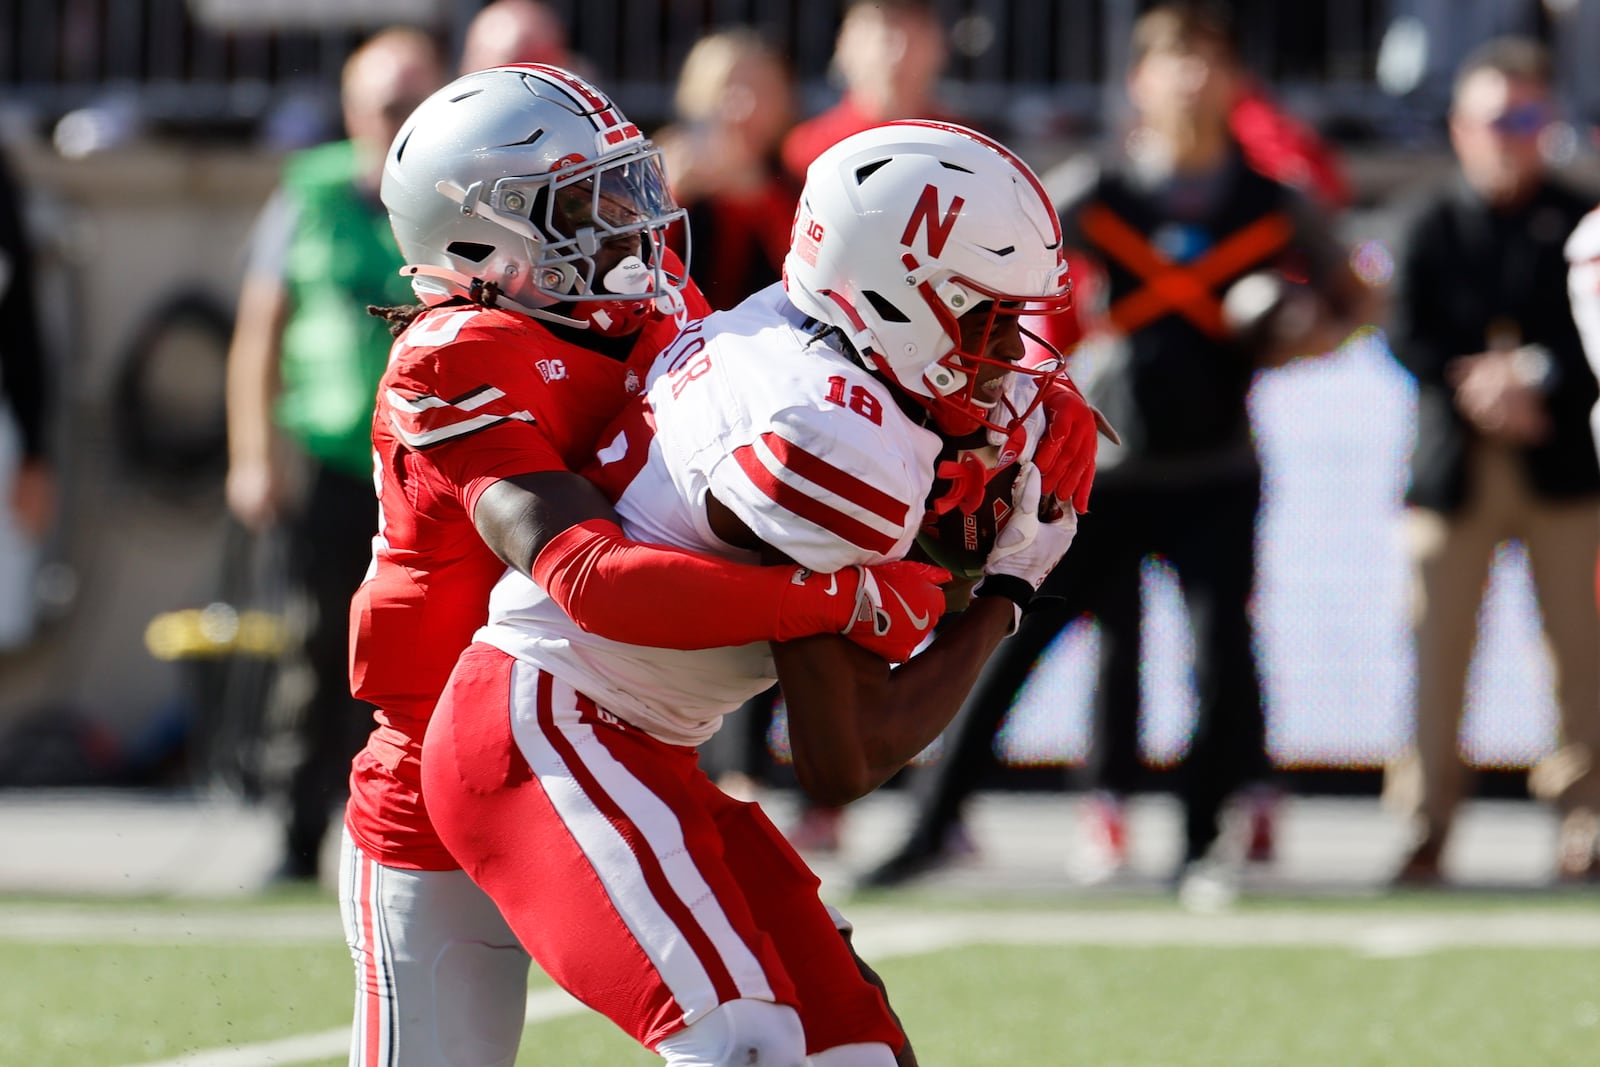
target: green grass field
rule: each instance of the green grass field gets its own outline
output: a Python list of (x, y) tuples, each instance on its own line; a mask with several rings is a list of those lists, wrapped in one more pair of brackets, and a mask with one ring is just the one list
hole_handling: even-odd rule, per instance
[[(1009, 900), (985, 904), (921, 895), (865, 898), (848, 907), (864, 952), (884, 975), (925, 1067), (1093, 1064), (1097, 1067), (1382, 1067), (1438, 1064), (1453, 1067), (1557, 1067), (1600, 1064), (1600, 911), (1593, 896), (1486, 897), (1417, 895), (1387, 900), (1277, 900), (1214, 916), (1189, 915), (1160, 901)], [(150, 1063), (237, 1067), (340, 1067), (352, 980), (332, 898), (300, 895), (230, 903), (0, 900), (0, 1063), (9, 1067), (123, 1067)], [(528, 1025), (521, 1066), (626, 1067), (659, 1063), (595, 1015), (558, 1008), (556, 1017)]]

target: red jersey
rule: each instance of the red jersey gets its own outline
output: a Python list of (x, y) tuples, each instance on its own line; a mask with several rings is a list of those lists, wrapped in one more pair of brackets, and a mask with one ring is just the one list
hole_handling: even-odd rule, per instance
[(1269, 177), (1299, 189), (1325, 209), (1337, 211), (1349, 205), (1351, 198), (1350, 186), (1336, 153), (1316, 131), (1276, 105), (1259, 86), (1248, 84), (1234, 105), (1229, 116), (1230, 127), (1250, 166)]
[[(390, 866), (437, 871), (456, 867), (429, 824), (420, 794), (420, 749), (428, 720), (458, 656), (487, 617), (488, 596), (506, 566), (479, 537), (471, 512), (483, 490), (505, 477), (551, 470), (576, 470), (592, 458), (598, 436), (642, 382), (654, 355), (677, 335), (676, 321), (654, 315), (641, 330), (625, 362), (562, 340), (536, 320), (510, 311), (472, 306), (442, 306), (425, 311), (396, 341), (378, 391), (372, 434), (380, 515), (370, 572), (352, 600), (350, 673), (353, 695), (376, 706), (377, 727), (353, 763), (346, 825), (363, 852)], [(708, 311), (697, 291), (684, 294), (694, 318)]]
[[(851, 95), (847, 94), (832, 107), (794, 126), (785, 137), (780, 150), (784, 170), (796, 183), (803, 185), (811, 163), (827, 149), (847, 137), (890, 121), (891, 117), (873, 117), (864, 112)], [(943, 121), (957, 121), (936, 107), (915, 115), (900, 115), (893, 118), (919, 118)]]

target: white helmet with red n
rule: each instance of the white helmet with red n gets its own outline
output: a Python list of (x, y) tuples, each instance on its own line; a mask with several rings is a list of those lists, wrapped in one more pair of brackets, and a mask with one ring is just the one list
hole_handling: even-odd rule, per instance
[[(960, 317), (974, 313), (988, 316), (981, 338), (986, 340), (997, 317), (1055, 315), (1070, 307), (1070, 287), (1059, 219), (1034, 172), (1003, 145), (972, 129), (941, 122), (904, 120), (875, 127), (838, 142), (810, 164), (783, 273), (789, 299), (803, 312), (840, 330), (872, 369), (879, 371), (930, 409), (945, 428), (975, 423), (1006, 433), (1026, 414), (1008, 399), (974, 395), (981, 364), (997, 362), (984, 357), (984, 340), (961, 347)], [(1061, 373), (1059, 359), (1033, 368), (1006, 367), (1041, 379)], [(1020, 391), (1036, 404), (1037, 390)]]
[[(657, 148), (596, 87), (560, 68), (531, 64), (488, 69), (460, 77), (421, 103), (398, 132), (386, 158), (380, 194), (419, 299), (432, 305), (458, 296), (610, 335), (636, 332), (653, 305), (676, 309), (682, 278), (670, 276), (663, 267), (666, 230), (684, 215), (668, 193)], [(596, 258), (621, 260), (599, 271)]]

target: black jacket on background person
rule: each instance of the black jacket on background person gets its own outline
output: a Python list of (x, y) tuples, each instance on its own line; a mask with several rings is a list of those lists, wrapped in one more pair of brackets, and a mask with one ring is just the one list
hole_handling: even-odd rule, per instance
[(21, 194), (7, 164), (0, 158), (0, 401), (10, 406), (18, 431), (23, 459), (40, 459), (46, 451), (46, 374), (39, 323), (34, 301), (32, 253), (23, 224)]
[(1447, 368), (1456, 358), (1486, 351), (1491, 333), (1504, 332), (1514, 344), (1542, 346), (1549, 356), (1542, 385), (1551, 432), (1543, 442), (1520, 449), (1530, 487), (1543, 498), (1560, 499), (1600, 492), (1600, 470), (1590, 430), (1589, 413), (1600, 391), (1584, 355), (1568, 302), (1563, 242), (1596, 200), (1546, 178), (1523, 206), (1497, 213), (1459, 178), (1417, 204), (1403, 232), (1390, 329), (1390, 345), (1398, 362), (1415, 377), (1417, 386), (1417, 433), (1406, 503), (1445, 513), (1457, 512), (1466, 501), (1468, 453), (1476, 433), (1455, 406)]
[[(1276, 271), (1326, 292), (1325, 282), (1344, 258), (1321, 215), (1297, 192), (1250, 169), (1236, 148), (1222, 167), (1198, 178), (1149, 180), (1129, 160), (1110, 161), (1055, 180), (1067, 246), (1091, 253), (1104, 269), (1106, 310), (1111, 330), (1077, 349), (1072, 373), (1090, 399), (1120, 431), (1122, 446), (1101, 445), (1100, 483), (1190, 481), (1208, 477), (1253, 479), (1259, 477), (1246, 401), (1257, 367), (1255, 355), (1232, 337), (1220, 317), (1223, 297), (1234, 282), (1257, 271)], [(1189, 302), (1158, 298), (1165, 272), (1189, 273), (1201, 295)]]

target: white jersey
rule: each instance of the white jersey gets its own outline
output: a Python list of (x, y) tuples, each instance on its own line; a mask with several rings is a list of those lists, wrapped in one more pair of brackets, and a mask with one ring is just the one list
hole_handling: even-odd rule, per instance
[[(829, 339), (816, 339), (778, 284), (736, 306), (692, 325), (658, 357), (646, 380), (647, 407), (637, 404), (601, 436), (599, 482), (613, 491), (626, 535), (637, 541), (675, 546), (746, 562), (758, 562), (753, 553), (731, 548), (711, 533), (705, 499), (711, 493), (764, 542), (819, 573), (902, 558), (909, 551), (922, 518), (942, 440), (912, 421), (895, 402), (888, 387), (842, 354)], [(671, 744), (698, 745), (715, 732), (723, 716), (776, 681), (767, 644), (696, 651), (665, 650), (624, 644), (583, 632), (529, 578), (511, 570), (493, 591), (489, 623), (476, 637), (559, 677), (608, 711)], [(652, 605), (640, 610), (693, 611), (693, 605)]]

